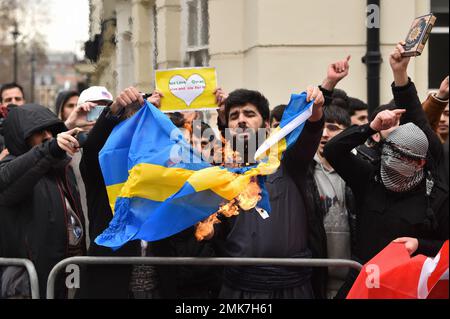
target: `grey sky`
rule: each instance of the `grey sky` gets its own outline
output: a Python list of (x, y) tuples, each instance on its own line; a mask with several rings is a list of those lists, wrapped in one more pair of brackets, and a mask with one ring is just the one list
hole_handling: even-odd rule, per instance
[(48, 0), (50, 24), (43, 28), (43, 34), (47, 35), (48, 49), (50, 51), (65, 51), (74, 52), (79, 55), (82, 54), (83, 43), (89, 39), (89, 7), (88, 0)]

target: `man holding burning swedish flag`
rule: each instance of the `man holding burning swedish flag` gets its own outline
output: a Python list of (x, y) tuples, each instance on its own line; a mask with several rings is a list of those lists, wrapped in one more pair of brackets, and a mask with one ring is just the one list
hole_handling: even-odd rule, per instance
[[(96, 240), (96, 244), (116, 249), (133, 240), (156, 241), (171, 236), (204, 220), (218, 212), (215, 238), (221, 242), (222, 254), (228, 257), (262, 257), (307, 258), (311, 256), (307, 244), (307, 221), (305, 204), (299, 189), (310, 161), (312, 160), (320, 140), (323, 123), (322, 107), (324, 103), (324, 96), (318, 87), (311, 87), (301, 95), (293, 95), (284, 115), (280, 127), (267, 139), (260, 129), (269, 129), (269, 103), (263, 95), (256, 91), (238, 90), (231, 93), (225, 101), (225, 114), (229, 129), (226, 136), (234, 151), (239, 149), (242, 162), (238, 165), (214, 166), (200, 158), (200, 154), (193, 149), (166, 116), (150, 103), (146, 103), (137, 114), (117, 126), (111, 134), (99, 157), (111, 207), (114, 212), (114, 216), (109, 226)], [(225, 298), (313, 298), (310, 282), (310, 269), (294, 270), (278, 267), (240, 267), (225, 269), (224, 284), (221, 296)], [(124, 96), (117, 99), (124, 106), (142, 99), (137, 91), (129, 90)], [(253, 194), (253, 204), (244, 203), (241, 195), (249, 190), (257, 181), (260, 191)], [(243, 212), (239, 214), (227, 212), (224, 204), (236, 202)]]
[[(256, 158), (267, 149), (277, 145), (279, 153), (285, 150), (278, 167), (273, 174), (268, 175), (265, 184), (270, 200), (271, 214), (267, 215), (258, 211), (245, 212), (231, 218), (224, 219), (216, 227), (215, 237), (221, 241), (222, 255), (231, 257), (310, 258), (307, 240), (307, 220), (305, 202), (300, 190), (307, 188), (300, 186), (304, 184), (307, 168), (313, 158), (321, 137), (323, 125), (322, 107), (325, 99), (320, 89), (311, 87), (302, 95), (293, 95), (285, 111), (279, 128), (266, 140), (257, 141), (261, 148), (257, 151)], [(233, 299), (242, 298), (304, 298), (314, 298), (310, 282), (310, 268), (254, 267), (226, 267), (224, 271), (224, 281), (220, 297)], [(231, 137), (244, 143), (258, 138), (255, 132), (259, 127), (269, 128), (269, 109), (267, 100), (258, 91), (238, 90), (231, 93), (225, 101), (225, 116)], [(249, 159), (254, 155), (246, 153)]]

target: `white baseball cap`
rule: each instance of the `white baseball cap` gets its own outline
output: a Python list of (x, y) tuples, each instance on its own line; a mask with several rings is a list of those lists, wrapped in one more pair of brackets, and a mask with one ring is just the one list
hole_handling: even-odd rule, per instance
[(113, 102), (113, 97), (111, 93), (104, 87), (100, 86), (94, 86), (85, 90), (80, 94), (78, 102), (78, 106), (86, 102), (100, 101), (104, 101)]

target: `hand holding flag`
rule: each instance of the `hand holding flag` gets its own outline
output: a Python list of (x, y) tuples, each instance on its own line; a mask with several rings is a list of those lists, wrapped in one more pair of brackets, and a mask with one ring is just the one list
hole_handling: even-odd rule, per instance
[(449, 241), (447, 240), (435, 258), (427, 257), (423, 255), (418, 255), (411, 258), (407, 249), (403, 243), (391, 243), (382, 251), (364, 266), (347, 297), (349, 299), (448, 299), (449, 295)]
[[(318, 88), (310, 88), (307, 93), (293, 95), (278, 129), (282, 130), (289, 126), (289, 133), (278, 141), (279, 147), (271, 152), (268, 158), (256, 165), (245, 167), (233, 168), (214, 166), (201, 160), (167, 116), (155, 107), (147, 102), (137, 114), (117, 126), (111, 134), (100, 154), (99, 159), (112, 210), (115, 214), (107, 230), (96, 239), (96, 244), (117, 249), (129, 241), (139, 239), (149, 241), (156, 241), (173, 235), (211, 216), (225, 203), (237, 198), (249, 188), (250, 183), (256, 179), (261, 191), (261, 197), (257, 206), (270, 213), (270, 206), (263, 176), (273, 174), (279, 167), (283, 152), (297, 141), (305, 125), (306, 120), (319, 120), (322, 116), (323, 95)], [(118, 107), (129, 107), (142, 102), (142, 97), (137, 90), (130, 88), (119, 96), (114, 107), (118, 113)], [(317, 119), (311, 119), (311, 114), (321, 117)], [(302, 119), (292, 124), (292, 119)], [(175, 162), (174, 155), (179, 154)]]

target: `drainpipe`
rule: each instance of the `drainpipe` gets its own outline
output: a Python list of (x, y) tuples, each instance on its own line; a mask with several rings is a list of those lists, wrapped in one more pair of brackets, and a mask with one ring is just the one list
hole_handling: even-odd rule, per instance
[[(367, 3), (368, 8), (367, 12), (368, 14), (367, 19), (375, 13), (375, 22), (372, 26), (368, 20), (367, 27), (367, 50), (366, 54), (361, 61), (367, 66), (367, 90), (368, 94), (367, 99), (370, 115), (380, 104), (380, 73), (381, 63), (383, 62), (380, 50), (380, 28), (379, 21), (381, 20), (379, 16), (380, 10), (380, 0), (368, 0)], [(370, 10), (370, 8), (376, 8), (378, 9)]]

